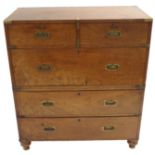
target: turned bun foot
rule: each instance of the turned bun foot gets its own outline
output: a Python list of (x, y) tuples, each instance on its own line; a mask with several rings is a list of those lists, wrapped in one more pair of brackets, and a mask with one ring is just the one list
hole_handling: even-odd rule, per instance
[(20, 140), (21, 146), (22, 146), (24, 150), (28, 150), (30, 147), (31, 141), (27, 140)]
[(131, 140), (127, 140), (128, 143), (130, 148), (133, 148), (131, 149), (135, 148), (136, 144), (137, 146), (138, 140), (133, 139)]

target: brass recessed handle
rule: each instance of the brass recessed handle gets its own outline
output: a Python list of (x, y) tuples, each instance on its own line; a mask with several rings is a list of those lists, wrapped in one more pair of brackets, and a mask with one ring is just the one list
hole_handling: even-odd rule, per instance
[(54, 105), (54, 102), (52, 101), (43, 101), (42, 104), (44, 107), (50, 107)]
[(44, 31), (37, 31), (39, 32), (35, 32), (34, 36), (38, 39), (48, 39), (49, 37), (49, 33)]
[(44, 131), (49, 132), (55, 131), (56, 129), (54, 126), (52, 127), (46, 127), (45, 126)]
[(122, 33), (120, 31), (112, 30), (108, 32), (107, 31), (107, 36), (110, 38), (116, 38), (121, 37)]
[(48, 64), (41, 64), (38, 66), (38, 70), (41, 71), (51, 71), (52, 70), (52, 66)]
[(100, 129), (102, 129), (102, 131), (111, 131), (115, 130), (115, 127), (113, 126), (104, 126)]
[(105, 100), (104, 103), (105, 106), (113, 106), (117, 104), (117, 101), (116, 100), (108, 99), (109, 100)]
[(105, 67), (106, 70), (112, 71), (116, 71), (120, 68), (120, 64), (106, 64)]

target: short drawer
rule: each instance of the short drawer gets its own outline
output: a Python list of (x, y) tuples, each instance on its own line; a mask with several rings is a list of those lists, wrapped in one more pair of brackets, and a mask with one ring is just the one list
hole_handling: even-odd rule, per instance
[(45, 47), (43, 48), (53, 47), (57, 47), (61, 48), (66, 47), (75, 47), (76, 41), (76, 33), (75, 24), (73, 23), (38, 23), (26, 23), (28, 24), (22, 23), (24, 24), (21, 23), (17, 24), (13, 24), (9, 25), (8, 30), (8, 34), (9, 38), (8, 41), (8, 46), (19, 48), (38, 48)]
[(138, 23), (134, 22), (115, 22), (113, 23), (107, 22), (101, 23), (103, 22), (81, 22), (80, 25), (80, 46), (83, 47), (89, 48), (93, 47), (120, 46), (138, 46), (142, 45), (149, 44), (148, 36), (149, 30), (149, 28), (148, 23), (142, 22)]
[(62, 92), (64, 91), (54, 92), (17, 92), (15, 93), (16, 103), (17, 112), (18, 116), (31, 117), (56, 117), (79, 116), (120, 116), (137, 115), (141, 113), (143, 91), (137, 90), (130, 91), (124, 90), (126, 91), (70, 91)]
[(20, 132), (21, 139), (38, 140), (93, 140), (112, 139), (134, 139), (138, 138), (137, 132), (138, 133), (139, 122), (140, 118), (138, 117), (109, 117), (101, 118), (39, 118), (28, 119), (24, 118), (18, 118), (18, 120)]
[(100, 86), (129, 86), (134, 87), (138, 85), (143, 85), (145, 80), (145, 75), (147, 63), (148, 53), (147, 48), (105, 48), (104, 49), (88, 50), (80, 50), (78, 54), (76, 50), (69, 50), (33, 49), (25, 50), (27, 49), (10, 50), (11, 54), (13, 69), (13, 78), (15, 86)]

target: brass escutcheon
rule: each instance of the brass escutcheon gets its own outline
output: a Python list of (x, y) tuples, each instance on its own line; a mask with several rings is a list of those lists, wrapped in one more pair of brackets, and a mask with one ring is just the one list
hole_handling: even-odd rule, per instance
[(121, 37), (122, 33), (120, 31), (112, 30), (108, 32), (107, 31), (107, 36), (111, 38), (115, 37), (116, 38), (117, 37)]
[(111, 131), (115, 130), (115, 127), (113, 126), (104, 126), (100, 129), (102, 129), (102, 131)]
[(55, 131), (57, 129), (54, 127), (46, 127), (45, 126), (44, 131), (49, 132)]
[(44, 101), (43, 100), (42, 105), (46, 107), (50, 107), (54, 105), (54, 102), (52, 101)]
[(39, 71), (51, 71), (52, 70), (52, 66), (48, 64), (41, 64), (37, 67)]
[(47, 32), (41, 31), (39, 31), (35, 33), (35, 37), (39, 39), (45, 39), (49, 38), (49, 33)]
[(105, 100), (104, 103), (105, 106), (113, 106), (117, 104), (117, 101), (116, 100), (108, 99), (109, 100)]
[(119, 69), (120, 68), (120, 64), (106, 64), (105, 68), (107, 69), (105, 70), (115, 71)]

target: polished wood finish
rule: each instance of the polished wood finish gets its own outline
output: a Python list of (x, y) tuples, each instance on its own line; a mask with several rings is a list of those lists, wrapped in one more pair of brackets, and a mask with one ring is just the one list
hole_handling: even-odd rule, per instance
[[(97, 22), (81, 22), (80, 25), (80, 47), (86, 48), (90, 48), (95, 47), (93, 48), (99, 47), (97, 48), (104, 47), (108, 47), (125, 46), (134, 46), (139, 45), (143, 46), (144, 45), (149, 44), (147, 39), (148, 31), (148, 23), (144, 23), (138, 22), (135, 23), (131, 22), (117, 22), (113, 23)], [(120, 33), (117, 35), (107, 35), (111, 32)]]
[(18, 119), (20, 126), (20, 130), (22, 139), (26, 138), (32, 140), (93, 140), (112, 139), (110, 140), (119, 139), (132, 139), (136, 137), (137, 137), (137, 124), (139, 124), (139, 117), (107, 117), (103, 118), (44, 118), (38, 119), (40, 118), (34, 118), (30, 119), (28, 118), (24, 118)]
[(66, 7), (40, 8), (20, 8), (18, 9), (6, 19), (6, 23), (8, 21), (21, 22), (25, 21), (26, 22), (45, 21), (51, 21), (70, 20), (109, 20), (107, 21), (112, 20), (112, 21), (119, 20), (123, 21), (130, 20), (143, 20), (141, 21), (148, 20), (152, 20), (151, 17), (146, 14), (136, 6), (121, 6), (113, 7), (115, 6), (110, 6), (108, 7)]
[(136, 7), (122, 7), (82, 7), (44, 8), (19, 8), (4, 21), (8, 53), (15, 103), (19, 132), (19, 138), (21, 144), (25, 150), (29, 149), (31, 141), (46, 140), (119, 140), (127, 140), (130, 148), (134, 148), (138, 142), (146, 78), (150, 39), (151, 34), (152, 18)]
[(139, 115), (141, 112), (141, 105), (143, 93), (143, 91), (135, 90), (133, 91), (82, 91), (52, 92), (17, 92), (15, 93), (17, 108), (17, 113), (19, 116), (28, 117), (55, 117), (88, 116), (120, 116)]
[[(45, 86), (54, 85), (59, 86), (57, 85), (67, 86), (71, 85), (78, 86), (83, 86), (105, 85), (103, 86), (110, 85), (114, 86), (121, 85), (122, 87), (125, 85), (129, 85), (134, 87), (136, 84), (143, 85), (145, 82), (145, 74), (146, 66), (147, 62), (148, 52), (146, 48), (106, 48), (102, 49), (91, 50), (89, 49), (81, 50), (77, 54), (76, 50), (70, 49), (72, 50), (62, 50), (40, 49), (34, 49), (30, 50), (24, 49), (16, 49), (10, 50), (11, 54), (14, 71), (13, 73), (16, 86)], [(109, 64), (118, 64), (121, 66), (116, 70), (110, 70), (105, 67)], [(45, 64), (51, 67), (52, 69), (43, 71), (39, 70), (38, 67), (43, 64)]]
[[(144, 46), (149, 44), (147, 37), (148, 33), (148, 23), (144, 23), (138, 22), (134, 23), (130, 22), (123, 23), (119, 22), (112, 23), (114, 22), (109, 23), (101, 22), (80, 22), (79, 25), (80, 29), (79, 30), (80, 39), (79, 46), (82, 48), (89, 48), (96, 47), (94, 48), (100, 47), (125, 46), (129, 47), (130, 46)], [(70, 23), (71, 22), (60, 23), (56, 22), (58, 23), (47, 24), (41, 23), (18, 24), (14, 24), (10, 26), (8, 26), (8, 32), (10, 37), (8, 42), (9, 46), (14, 46), (17, 48), (49, 48), (75, 48), (76, 46), (76, 35), (77, 37), (76, 28), (77, 30), (76, 22)], [(108, 36), (109, 31), (110, 32), (119, 32), (121, 36)], [(48, 36), (41, 37), (36, 34), (39, 33), (44, 33)]]
[(9, 40), (8, 44), (11, 46), (12, 45), (16, 47), (17, 48), (40, 48), (54, 47), (52, 48), (59, 47), (66, 48), (75, 47), (76, 45), (76, 26), (73, 22), (73, 24), (69, 23), (64, 23), (42, 24), (38, 24), (32, 23), (34, 24), (14, 24), (10, 26), (8, 26), (8, 32), (10, 37)]

